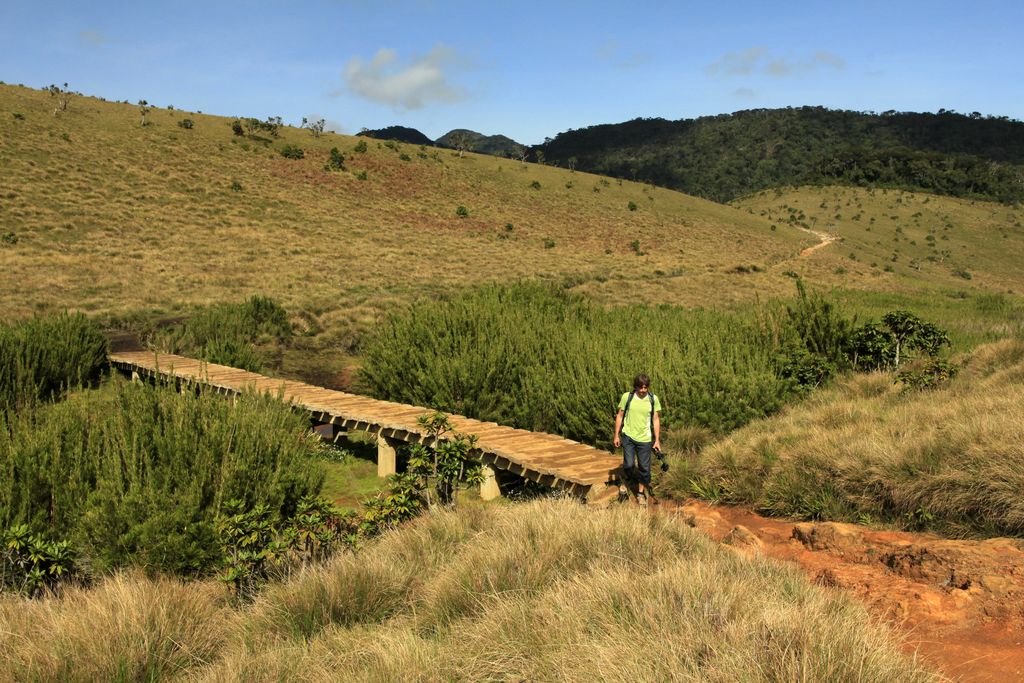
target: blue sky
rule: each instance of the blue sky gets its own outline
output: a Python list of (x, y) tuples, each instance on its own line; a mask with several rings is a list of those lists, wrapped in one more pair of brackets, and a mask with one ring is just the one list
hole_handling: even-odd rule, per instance
[(327, 119), (329, 128), (348, 133), (395, 124), (416, 127), (432, 138), (461, 126), (533, 144), (567, 129), (649, 115), (677, 119), (762, 107), (813, 105), (860, 110), (935, 111), (942, 108), (1024, 119), (1024, 6), (1019, 0), (844, 2), (643, 2), (374, 0), (219, 1), (49, 2), (5, 0), (0, 8), (0, 80), (37, 87), (64, 82), (84, 94), (233, 116), (278, 116), (295, 125), (304, 117)]

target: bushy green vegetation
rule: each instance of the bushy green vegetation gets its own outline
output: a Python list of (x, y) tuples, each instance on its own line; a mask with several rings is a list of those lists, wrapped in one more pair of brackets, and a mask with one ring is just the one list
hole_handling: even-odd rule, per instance
[(795, 383), (775, 372), (774, 348), (762, 343), (755, 320), (724, 313), (668, 307), (624, 307), (610, 311), (558, 289), (539, 284), (522, 284), (510, 287), (487, 286), (451, 299), (421, 303), (388, 319), (364, 349), (363, 378), (375, 394), (391, 400), (430, 407), (528, 429), (556, 433), (593, 444), (610, 444), (611, 420), (618, 397), (638, 371), (648, 371), (654, 381), (653, 390), (664, 399), (666, 425), (699, 424), (723, 433), (778, 409), (795, 389)]
[[(854, 374), (781, 414), (752, 424), (698, 453), (671, 438), (666, 445), (676, 461), (662, 485), (682, 496), (694, 495), (730, 503), (752, 504), (761, 512), (802, 518), (885, 523), (909, 529), (930, 529), (956, 536), (1024, 535), (1024, 445), (1024, 342), (1018, 339), (985, 345), (956, 361), (957, 377), (944, 376), (938, 384), (929, 380), (927, 364), (902, 381), (895, 384), (891, 373)], [(931, 388), (928, 392), (908, 390), (907, 382)]]
[(871, 621), (864, 607), (844, 594), (812, 585), (797, 569), (762, 559), (747, 560), (663, 515), (652, 516), (627, 509), (596, 511), (571, 503), (546, 501), (514, 507), (502, 506), (438, 512), (383, 537), (357, 554), (347, 553), (269, 589), (241, 612), (230, 608), (212, 581), (183, 583), (128, 575), (115, 576), (93, 589), (69, 591), (63, 598), (42, 604), (0, 598), (0, 678), (45, 681), (136, 680), (287, 681), (535, 680), (540, 681), (856, 681), (866, 683), (919, 683), (941, 680), (900, 652), (888, 627)]
[(98, 325), (81, 314), (62, 313), (19, 321), (9, 324), (0, 324), (0, 411), (14, 408), (16, 405), (41, 399), (49, 400), (62, 394), (65, 390), (96, 381), (106, 363), (107, 342)]
[(581, 170), (643, 181), (723, 202), (770, 187), (840, 182), (927, 191), (944, 194), (1010, 201), (1024, 199), (1024, 123), (1002, 117), (992, 118), (941, 111), (937, 114), (886, 112), (882, 114), (829, 110), (818, 106), (771, 110), (763, 109), (675, 121), (653, 118), (593, 126), (562, 133), (538, 148), (551, 163), (566, 164), (573, 157)]
[(389, 318), (364, 349), (363, 379), (375, 394), (394, 401), (426, 406), (522, 428), (555, 433), (598, 446), (610, 445), (610, 422), (619, 396), (638, 372), (647, 371), (654, 381), (654, 391), (663, 399), (665, 427), (699, 427), (721, 435), (781, 408), (786, 402), (827, 381), (838, 372), (858, 367), (895, 369), (916, 350), (920, 356), (934, 357), (948, 341), (940, 329), (906, 312), (893, 312), (884, 317), (900, 330), (870, 322), (858, 327), (829, 296), (809, 292), (799, 280), (794, 303), (769, 302), (741, 314), (711, 310), (633, 306), (608, 310), (550, 285), (523, 283), (509, 287), (487, 286), (451, 299), (423, 302)]
[(97, 390), (75, 394), (62, 403), (4, 414), (0, 421), (0, 529), (26, 523), (32, 531), (57, 539), (69, 539), (88, 565), (96, 569), (131, 565), (186, 574), (209, 572), (220, 559), (214, 521), (226, 501), (238, 499), (248, 508), (263, 504), (282, 519), (292, 517), (302, 496), (317, 493), (324, 477), (315, 456), (320, 444), (310, 435), (304, 419), (274, 398), (243, 394), (234, 404), (212, 393), (177, 393), (170, 388), (114, 381)]
[(243, 304), (222, 303), (202, 308), (183, 322), (154, 333), (153, 346), (162, 351), (201, 359), (210, 362), (258, 372), (263, 368), (264, 360), (255, 344), (266, 342), (283, 342), (291, 337), (292, 332), (286, 310), (273, 299), (254, 295)]

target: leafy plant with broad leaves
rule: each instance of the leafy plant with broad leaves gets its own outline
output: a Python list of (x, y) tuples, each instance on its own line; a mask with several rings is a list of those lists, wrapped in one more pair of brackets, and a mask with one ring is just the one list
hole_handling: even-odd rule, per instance
[(77, 577), (79, 573), (75, 563), (75, 554), (68, 541), (49, 541), (31, 532), (28, 525), (22, 524), (11, 527), (0, 534), (0, 589), (13, 591), (29, 597), (36, 597), (55, 590), (60, 585)]
[(469, 452), (474, 448), (477, 437), (456, 432), (448, 415), (441, 412), (420, 416), (417, 423), (424, 428), (432, 445), (412, 444), (409, 449), (408, 472), (415, 477), (428, 507), (452, 504), (456, 492), (461, 486), (478, 484), (483, 480), (480, 465), (469, 459)]
[(343, 545), (351, 546), (355, 545), (357, 526), (354, 513), (343, 513), (326, 500), (307, 495), (299, 502), (294, 516), (287, 520), (278, 520), (268, 505), (258, 504), (247, 510), (244, 501), (235, 499), (224, 504), (224, 513), (217, 519), (217, 533), (224, 560), (224, 570), (219, 579), (227, 585), (234, 600), (240, 602), (250, 600), (264, 583), (285, 563), (298, 564), (324, 561)]
[(898, 370), (900, 366), (918, 352), (930, 358), (936, 357), (942, 348), (950, 344), (948, 334), (932, 323), (923, 320), (908, 311), (897, 310), (886, 314), (880, 323), (868, 323), (855, 329), (850, 336), (847, 352), (856, 367), (860, 369), (875, 369)]

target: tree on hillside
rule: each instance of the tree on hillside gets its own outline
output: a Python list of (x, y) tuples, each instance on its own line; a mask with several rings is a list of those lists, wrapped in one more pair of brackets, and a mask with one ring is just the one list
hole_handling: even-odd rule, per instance
[(530, 152), (529, 148), (520, 144), (515, 144), (509, 151), (510, 158), (517, 159), (524, 165), (525, 165)]
[(929, 358), (935, 358), (943, 346), (948, 346), (950, 342), (947, 334), (935, 325), (919, 318), (910, 312), (897, 310), (884, 315), (881, 323), (868, 323), (854, 330), (849, 341), (849, 354), (855, 366), (864, 369), (889, 369), (898, 370), (907, 359), (908, 351), (919, 351)]
[(467, 151), (472, 151), (473, 143), (470, 137), (466, 132), (458, 131), (449, 134), (449, 143), (454, 149), (458, 151), (460, 158), (464, 157), (464, 153)]
[(144, 128), (147, 124), (146, 118), (151, 109), (147, 101), (143, 99), (138, 101), (138, 107), (140, 115), (140, 126)]
[(309, 129), (314, 138), (318, 138), (323, 133), (325, 126), (325, 119), (321, 118), (315, 121), (310, 121), (305, 117), (303, 117), (301, 127)]
[(68, 90), (68, 83), (65, 82), (62, 87), (52, 84), (47, 89), (51, 95), (57, 99), (57, 105), (53, 111), (54, 117), (60, 112), (66, 111), (70, 97), (70, 93)]

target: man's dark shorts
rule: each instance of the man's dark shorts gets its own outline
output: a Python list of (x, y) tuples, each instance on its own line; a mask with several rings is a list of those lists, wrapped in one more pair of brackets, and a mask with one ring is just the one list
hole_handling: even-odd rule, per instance
[(621, 438), (623, 451), (625, 479), (630, 480), (635, 480), (634, 463), (639, 471), (639, 482), (648, 487), (651, 483), (651, 465), (653, 442), (639, 442), (622, 433)]

